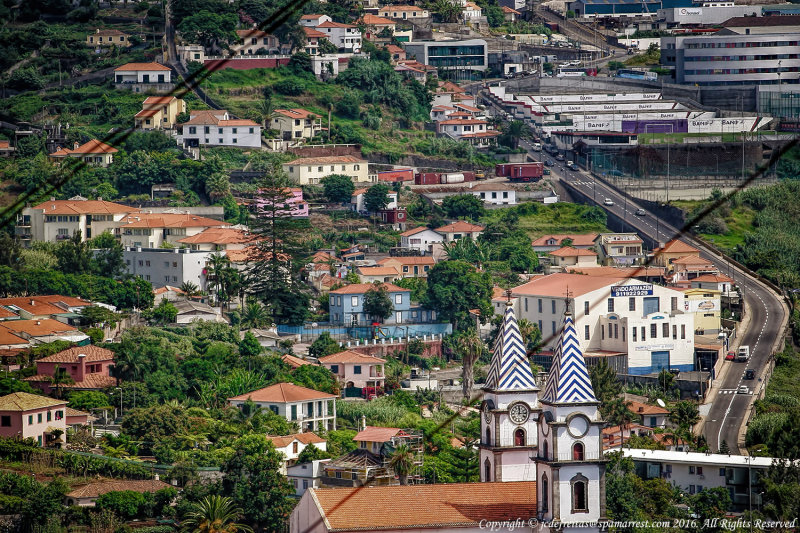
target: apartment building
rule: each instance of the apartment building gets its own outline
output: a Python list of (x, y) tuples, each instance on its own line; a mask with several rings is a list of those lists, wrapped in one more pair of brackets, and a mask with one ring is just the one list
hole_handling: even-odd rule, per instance
[(230, 226), (226, 222), (187, 213), (140, 213), (130, 214), (122, 219), (118, 234), (121, 238), (121, 244), (125, 247), (160, 248), (165, 242), (178, 248), (181, 244), (179, 240), (196, 235), (209, 228)]
[(287, 383), (280, 383), (227, 399), (230, 405), (240, 408), (245, 402), (250, 401), (262, 409), (268, 409), (285, 418), (288, 422), (297, 424), (302, 432), (336, 429), (336, 407), (335, 400), (338, 396)]
[(243, 119), (232, 119), (226, 110), (202, 110), (191, 112), (189, 121), (178, 125), (178, 143), (187, 147), (212, 146), (222, 146), (246, 148), (261, 148), (261, 125), (251, 120)]
[(24, 245), (28, 246), (34, 241), (58, 242), (71, 238), (75, 232), (80, 232), (83, 242), (106, 232), (116, 235), (118, 228), (125, 216), (140, 211), (136, 208), (103, 200), (89, 200), (79, 196), (65, 200), (51, 199), (35, 206), (25, 208), (18, 217), (15, 233)]
[(349, 176), (355, 182), (369, 182), (368, 164), (366, 160), (350, 155), (344, 156), (333, 156), (298, 158), (282, 165), (284, 170), (293, 181), (300, 185), (318, 185), (323, 177), (334, 174), (341, 174)]
[(156, 248), (128, 247), (123, 250), (123, 260), (126, 266), (127, 273), (141, 278), (149, 282), (156, 288), (171, 286), (178, 287), (185, 282), (190, 282), (197, 286), (201, 291), (205, 291), (207, 287), (206, 269), (209, 260), (216, 252), (208, 251), (192, 250), (188, 248), (176, 248), (172, 249)]

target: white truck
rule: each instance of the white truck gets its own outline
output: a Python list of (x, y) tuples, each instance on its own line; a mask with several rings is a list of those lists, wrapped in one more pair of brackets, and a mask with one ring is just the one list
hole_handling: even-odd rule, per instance
[(536, 152), (540, 152), (542, 151), (542, 147), (541, 143), (533, 143), (532, 146), (532, 150)]
[(748, 345), (743, 345), (738, 348), (737, 357), (737, 361), (741, 362), (745, 362), (749, 360), (750, 356), (750, 349)]

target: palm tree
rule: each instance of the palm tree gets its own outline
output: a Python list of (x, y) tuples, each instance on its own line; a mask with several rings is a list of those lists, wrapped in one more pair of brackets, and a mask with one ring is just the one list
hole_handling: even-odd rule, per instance
[(414, 468), (416, 458), (414, 452), (405, 444), (401, 444), (396, 448), (389, 461), (389, 466), (398, 477), (401, 485), (408, 485), (408, 477)]
[(220, 254), (215, 254), (209, 258), (207, 265), (208, 269), (208, 274), (211, 279), (211, 287), (215, 295), (215, 299), (219, 302), (219, 288), (221, 285), (221, 279), (222, 273), (226, 266), (228, 266), (230, 262), (227, 256)]
[(461, 355), (462, 363), (462, 390), (465, 398), (469, 398), (474, 382), (474, 365), (484, 350), (484, 343), (473, 329), (461, 334), (457, 340), (457, 348)]
[(179, 288), (183, 291), (188, 299), (191, 299), (199, 295), (200, 295), (200, 289), (197, 285), (190, 281), (184, 281)]
[(687, 442), (692, 440), (692, 431), (694, 426), (700, 419), (698, 406), (694, 403), (689, 401), (679, 401), (670, 412), (669, 417), (670, 421), (677, 425), (679, 433), (686, 437)]
[(274, 111), (274, 106), (271, 92), (266, 87), (263, 91), (263, 100), (260, 101), (258, 105), (258, 111), (262, 118), (262, 125), (265, 130), (268, 129), (268, 125), (271, 119), (271, 117)]
[(506, 129), (506, 133), (512, 141), (512, 147), (516, 149), (519, 145), (519, 141), (525, 132), (525, 126), (523, 122), (515, 120), (508, 125)]
[(241, 508), (236, 506), (231, 498), (214, 495), (205, 498), (199, 502), (195, 503), (187, 514), (187, 518), (182, 523), (182, 527), (185, 531), (193, 533), (224, 533), (253, 532), (251, 527), (235, 522), (244, 516)]
[(265, 306), (256, 301), (249, 301), (244, 309), (241, 323), (242, 329), (259, 328), (264, 327), (269, 321), (270, 317)]
[(118, 447), (110, 446), (103, 446), (102, 448), (105, 456), (113, 458), (125, 458), (129, 457), (128, 450), (123, 446), (116, 446)]
[(518, 325), (522, 338), (527, 350), (536, 350), (541, 340), (541, 333), (539, 330), (537, 325), (526, 319), (518, 319)]
[(610, 406), (610, 414), (609, 419), (611, 423), (620, 427), (620, 448), (623, 448), (624, 434), (624, 430), (632, 423), (638, 419), (638, 416), (633, 413), (630, 408), (631, 402), (620, 397), (614, 399)]
[(55, 370), (53, 375), (49, 377), (48, 381), (50, 382), (51, 387), (55, 388), (57, 398), (62, 398), (62, 389), (64, 385), (74, 384), (75, 383), (72, 377), (64, 367), (58, 366)]

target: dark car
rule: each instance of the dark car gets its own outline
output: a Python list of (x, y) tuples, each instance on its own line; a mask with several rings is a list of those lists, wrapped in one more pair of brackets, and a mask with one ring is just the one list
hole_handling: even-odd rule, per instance
[(565, 159), (564, 155), (563, 154), (559, 154), (556, 156), (556, 160), (560, 161), (564, 161)]
[(544, 163), (547, 166), (552, 166), (554, 165), (553, 161), (548, 159), (549, 160), (545, 160)]
[(755, 378), (755, 370), (753, 369), (747, 369), (745, 372), (744, 379), (749, 380), (751, 380)]

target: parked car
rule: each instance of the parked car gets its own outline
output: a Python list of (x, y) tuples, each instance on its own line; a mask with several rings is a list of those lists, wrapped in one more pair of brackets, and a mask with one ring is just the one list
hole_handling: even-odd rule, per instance
[(551, 170), (549, 168), (545, 168), (544, 170), (543, 168), (543, 174), (546, 175), (551, 175)]
[(565, 159), (564, 155), (559, 153), (556, 157), (556, 160), (560, 161), (564, 161)]
[(605, 206), (613, 206), (614, 204), (613, 200), (612, 200), (609, 198), (605, 198), (603, 202)]
[(747, 369), (744, 375), (744, 379), (749, 380), (753, 380), (755, 377), (755, 370), (753, 369)]
[(641, 208), (640, 208), (636, 210), (635, 215), (638, 216), (646, 216), (646, 214), (647, 214), (645, 210)]
[(726, 356), (724, 360), (731, 361), (735, 360), (735, 352), (733, 351), (728, 351)]

